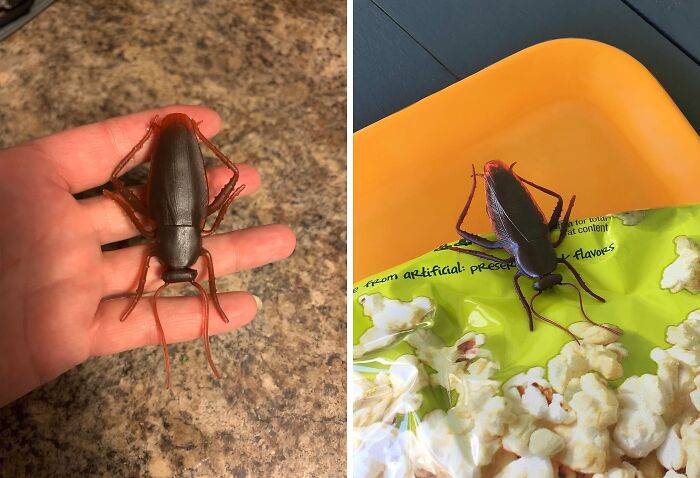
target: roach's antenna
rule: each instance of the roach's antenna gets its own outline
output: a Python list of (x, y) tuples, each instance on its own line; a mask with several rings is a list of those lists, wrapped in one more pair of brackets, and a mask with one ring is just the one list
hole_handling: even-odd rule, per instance
[(585, 312), (582, 301), (582, 295), (580, 291), (574, 284), (570, 283), (563, 282), (559, 285), (565, 285), (573, 287), (576, 291), (578, 295), (579, 299), (580, 308), (583, 315), (588, 322), (594, 325), (602, 328), (616, 335), (622, 335), (622, 332), (611, 328), (604, 325), (599, 324), (590, 319)]
[(155, 293), (152, 297), (152, 301), (155, 318), (160, 340), (162, 347), (164, 355), (165, 360), (166, 378), (166, 388), (170, 388), (170, 367), (169, 356), (167, 346), (163, 329), (158, 314), (156, 301), (159, 294), (169, 283), (165, 283), (157, 289)]
[(221, 378), (220, 373), (213, 361), (210, 350), (209, 335), (208, 336), (209, 314), (209, 306), (207, 296), (205, 291), (199, 283), (194, 281), (189, 282), (199, 290), (203, 303), (203, 314), (202, 331), (206, 356), (208, 362), (213, 372), (217, 379)]
[(530, 302), (530, 308), (533, 313), (540, 319), (546, 322), (551, 324), (567, 333), (580, 345), (578, 338), (567, 328), (556, 322), (543, 316), (535, 310), (534, 305), (534, 300), (540, 295), (542, 291), (538, 291), (532, 298)]

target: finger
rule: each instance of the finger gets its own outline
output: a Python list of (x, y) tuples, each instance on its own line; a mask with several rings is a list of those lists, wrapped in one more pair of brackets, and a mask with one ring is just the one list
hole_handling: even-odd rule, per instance
[[(294, 234), (288, 227), (281, 225), (267, 225), (211, 236), (204, 239), (204, 246), (213, 256), (215, 274), (219, 277), (231, 273), (256, 267), (288, 257), (293, 252), (296, 240)], [(135, 292), (145, 255), (153, 246), (136, 246), (104, 253), (101, 271), (104, 280), (105, 288), (103, 295), (107, 297)], [(157, 259), (152, 259), (148, 272), (146, 290), (150, 291), (162, 283), (161, 277), (164, 269)], [(193, 267), (199, 271), (197, 281), (206, 280), (208, 276), (204, 262), (201, 257)]]
[[(152, 296), (142, 298), (127, 319), (123, 322), (118, 319), (128, 306), (130, 299), (107, 300), (101, 302), (97, 312), (92, 338), (91, 349), (91, 356), (107, 355), (148, 345), (160, 344), (153, 311)], [(158, 296), (158, 312), (167, 342), (174, 343), (196, 339), (201, 336), (203, 312), (201, 297), (197, 296), (172, 298)], [(220, 302), (230, 321), (225, 324), (209, 299), (209, 336), (231, 331), (251, 321), (256, 314), (257, 306), (254, 296), (246, 292), (219, 293)]]
[[(76, 193), (105, 183), (118, 163), (144, 136), (151, 121), (156, 115), (163, 117), (169, 113), (178, 112), (184, 113), (201, 123), (200, 130), (207, 136), (212, 136), (218, 132), (221, 121), (219, 115), (209, 108), (196, 106), (175, 105), (110, 119), (105, 121), (76, 128), (33, 141), (27, 145), (23, 145), (24, 150), (35, 151), (43, 156), (57, 168), (58, 173), (65, 181), (70, 192)], [(144, 161), (152, 137), (137, 154), (134, 159), (124, 170), (124, 172)]]
[[(100, 243), (104, 244), (121, 240), (137, 235), (138, 231), (122, 208), (114, 201), (103, 196), (99, 196), (80, 201), (99, 239)], [(207, 167), (207, 179), (209, 186), (209, 202), (219, 193), (232, 176), (231, 170), (224, 166)], [(259, 189), (260, 185), (260, 177), (255, 167), (245, 164), (238, 165), (240, 176), (238, 184), (246, 184), (241, 196), (245, 196)], [(131, 188), (139, 197), (143, 196), (145, 187)]]

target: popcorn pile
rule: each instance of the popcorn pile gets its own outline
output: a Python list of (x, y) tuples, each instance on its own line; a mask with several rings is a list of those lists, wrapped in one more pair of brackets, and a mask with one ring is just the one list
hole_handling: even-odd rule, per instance
[(458, 393), (457, 403), (446, 412), (438, 409), (427, 413), (420, 422), (415, 433), (436, 461), (433, 470), (440, 470), (448, 476), (480, 476), (479, 468), (489, 463), (499, 447), (509, 414), (506, 410), (506, 403), (503, 397), (498, 396), (499, 382), (489, 379), (498, 369), (488, 350), (482, 348), (485, 342), (484, 336), (470, 332), (462, 336), (452, 347), (443, 347), (440, 339), (428, 330), (419, 330), (407, 337), (407, 341), (416, 348), (416, 353), (419, 359), (437, 372), (430, 376), (431, 384), (445, 387), (449, 397), (454, 390)]
[(411, 450), (419, 447), (414, 434), (397, 428), (393, 424), (399, 414), (407, 414), (415, 411), (422, 405), (423, 397), (418, 391), (428, 384), (427, 376), (417, 358), (412, 355), (405, 355), (400, 357), (392, 364), (387, 373), (383, 372), (377, 374), (372, 381), (355, 372), (353, 376), (353, 390), (354, 460), (355, 476), (372, 477), (386, 476), (413, 477), (415, 464), (409, 460)]
[[(700, 309), (691, 313), (684, 322), (667, 330), (668, 349), (655, 348), (650, 356), (658, 365), (657, 375), (630, 376), (615, 390), (608, 382), (623, 377), (622, 360), (627, 354), (616, 334), (586, 322), (575, 323), (569, 328), (582, 342), (569, 341), (545, 368), (538, 366), (510, 378), (502, 386), (491, 378), (499, 367), (485, 347), (485, 336), (469, 331), (450, 347), (430, 330), (420, 329), (409, 333), (405, 339), (414, 349), (414, 355), (403, 355), (387, 370), (371, 375), (354, 374), (355, 477), (446, 477), (549, 478), (561, 477), (626, 478), (700, 478)], [(429, 411), (419, 418), (423, 399), (422, 388), (445, 389), (453, 407)]]
[(615, 341), (618, 335), (586, 322), (572, 324), (571, 331), (581, 338), (581, 346), (573, 341), (565, 345), (557, 356), (547, 363), (547, 380), (544, 367), (536, 367), (513, 377), (504, 384), (504, 394), (517, 419), (510, 423), (502, 447), (520, 457), (507, 465), (497, 476), (502, 478), (529, 477), (553, 478), (567, 472), (591, 474), (604, 472), (609, 469), (613, 457), (609, 427), (616, 422), (618, 403), (614, 392), (608, 386), (608, 381), (622, 377), (621, 359), (627, 354), (620, 344)]
[[(447, 477), (460, 476), (481, 477), (480, 468), (491, 462), (494, 454), (500, 449), (501, 438), (510, 415), (506, 410), (505, 398), (498, 396), (499, 382), (489, 379), (498, 369), (489, 352), (481, 347), (484, 343), (484, 336), (469, 332), (451, 346), (445, 346), (439, 338), (429, 330), (415, 330), (406, 339), (416, 350), (416, 356), (404, 355), (393, 364), (388, 373), (380, 372), (371, 380), (356, 372), (353, 390), (355, 451), (354, 458), (355, 477), (412, 477), (416, 476)], [(409, 430), (405, 416), (398, 428), (392, 424), (399, 414), (414, 414), (422, 404), (422, 396), (418, 391), (429, 384), (435, 387), (442, 386), (447, 390), (458, 394), (456, 404), (446, 412), (440, 409), (428, 412), (419, 421), (414, 430)], [(393, 369), (398, 362), (411, 369)], [(426, 365), (434, 372), (427, 376)]]

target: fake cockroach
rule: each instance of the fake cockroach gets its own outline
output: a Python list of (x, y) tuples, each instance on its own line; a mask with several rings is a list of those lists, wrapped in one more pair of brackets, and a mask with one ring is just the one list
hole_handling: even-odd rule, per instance
[[(215, 376), (220, 379), (220, 374), (211, 356), (208, 334), (209, 304), (204, 288), (195, 281), (198, 272), (191, 268), (200, 256), (204, 257), (208, 269), (210, 296), (224, 323), (230, 322), (219, 303), (211, 254), (202, 245), (202, 237), (214, 233), (220, 225), (231, 202), (238, 196), (245, 186), (236, 186), (240, 175), (237, 167), (202, 134), (194, 120), (181, 113), (167, 114), (159, 123), (158, 115), (153, 119), (143, 138), (136, 145), (117, 165), (109, 180), (117, 193), (105, 189), (104, 194), (119, 204), (142, 235), (154, 242), (145, 256), (135, 296), (120, 320), (125, 321), (143, 295), (150, 259), (156, 256), (165, 268), (161, 277), (164, 283), (151, 298), (160, 340), (165, 358), (166, 386), (170, 386), (170, 368), (167, 344), (158, 314), (156, 301), (159, 294), (168, 284), (187, 282), (197, 288), (203, 301), (203, 312), (202, 332), (207, 360)], [(153, 134), (155, 138), (150, 158), (150, 171), (147, 184), (145, 201), (136, 196), (118, 177), (123, 169)], [(206, 145), (234, 174), (212, 201), (208, 203), (209, 195), (203, 157), (198, 141)], [(214, 213), (218, 213), (212, 227), (205, 230), (205, 220)], [(144, 217), (145, 221), (140, 220), (137, 213)]]
[[(558, 225), (563, 206), (563, 198), (559, 194), (516, 175), (513, 169), (514, 163), (509, 167), (499, 161), (489, 161), (484, 167), (484, 174), (477, 174), (472, 164), (472, 188), (466, 203), (457, 221), (456, 230), (462, 238), (486, 249), (504, 249), (510, 257), (502, 258), (482, 252), (453, 246), (452, 250), (503, 264), (515, 264), (517, 270), (513, 279), (514, 288), (528, 316), (530, 332), (533, 330), (533, 313), (539, 318), (567, 332), (578, 342), (578, 338), (566, 328), (538, 313), (534, 308), (534, 300), (544, 291), (556, 285), (572, 286), (577, 292), (582, 313), (588, 322), (617, 334), (621, 332), (593, 322), (585, 313), (581, 293), (573, 283), (562, 282), (562, 275), (554, 272), (558, 264), (563, 264), (569, 269), (582, 288), (593, 297), (602, 302), (606, 301), (590, 289), (572, 265), (565, 259), (557, 256), (555, 249), (561, 244), (566, 235), (571, 211), (575, 201), (575, 195), (571, 198), (561, 224), (558, 238), (554, 243), (550, 242), (550, 234)], [(487, 211), (496, 237), (495, 242), (461, 229), (474, 195), (477, 175), (485, 178)], [(548, 222), (523, 183), (533, 187), (555, 198), (558, 202)], [(528, 304), (518, 282), (522, 275), (536, 280), (533, 285), (537, 292)]]

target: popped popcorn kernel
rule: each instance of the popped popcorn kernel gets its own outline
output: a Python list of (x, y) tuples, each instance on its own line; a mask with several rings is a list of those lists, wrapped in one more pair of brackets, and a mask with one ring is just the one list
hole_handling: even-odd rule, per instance
[(610, 455), (610, 438), (607, 430), (602, 430), (598, 428), (585, 426), (583, 424), (579, 426), (563, 425), (558, 425), (554, 429), (558, 434), (564, 438), (566, 445), (565, 450), (559, 454), (561, 462), (575, 471), (583, 473), (591, 473), (602, 472), (606, 469), (606, 464)]
[(646, 456), (663, 442), (667, 431), (667, 427), (661, 417), (653, 414), (646, 410), (624, 410), (620, 412), (620, 418), (613, 432), (616, 443), (624, 451), (626, 455), (635, 458), (640, 458)]
[(532, 433), (529, 440), (529, 451), (534, 455), (544, 457), (548, 457), (557, 454), (564, 448), (565, 444), (564, 440), (557, 433), (545, 428), (539, 428)]
[(664, 269), (661, 284), (661, 288), (670, 290), (673, 294), (685, 289), (692, 293), (700, 292), (700, 247), (692, 240), (686, 236), (677, 236), (674, 241), (676, 246), (677, 259)]
[(417, 438), (425, 445), (439, 469), (443, 470), (451, 476), (474, 476), (476, 468), (473, 450), (469, 445), (468, 432), (457, 433), (453, 427), (454, 423), (443, 410), (438, 409), (426, 414), (416, 430)]
[(634, 211), (629, 211), (615, 214), (611, 214), (611, 216), (620, 219), (625, 226), (634, 226), (640, 223), (644, 218), (648, 212), (647, 210), (632, 210)]
[(618, 401), (613, 391), (608, 388), (607, 384), (595, 374), (589, 373), (580, 378), (581, 391), (576, 393), (570, 401), (570, 406), (577, 416), (577, 423), (584, 424), (590, 427), (604, 429), (616, 422), (618, 413)]
[(664, 468), (678, 470), (685, 467), (687, 459), (686, 452), (682, 444), (680, 433), (680, 428), (679, 424), (674, 424), (669, 430), (667, 435), (664, 441), (656, 451), (656, 455), (660, 463)]
[(662, 415), (666, 407), (668, 398), (665, 394), (658, 376), (649, 374), (645, 374), (641, 376), (634, 376), (628, 377), (618, 389), (618, 398), (622, 409), (636, 411), (634, 410), (648, 411), (656, 415)]
[(666, 340), (674, 346), (665, 351), (677, 360), (682, 362), (695, 369), (700, 368), (700, 309), (690, 313), (687, 319), (677, 326), (668, 326)]
[(691, 367), (684, 363), (679, 361), (667, 352), (669, 349), (654, 348), (651, 353), (651, 359), (657, 363), (657, 376), (663, 393), (666, 398), (663, 414), (668, 417), (675, 417), (681, 415), (691, 406), (693, 395), (692, 391), (696, 386), (694, 383), (694, 373)]
[(601, 345), (608, 345), (618, 340), (619, 336), (622, 331), (618, 327), (611, 324), (601, 324), (610, 329), (620, 332), (617, 334), (605, 328), (598, 326), (586, 321), (582, 321), (571, 324), (568, 328), (573, 334), (580, 338), (583, 343)]

